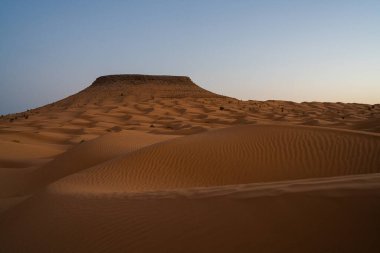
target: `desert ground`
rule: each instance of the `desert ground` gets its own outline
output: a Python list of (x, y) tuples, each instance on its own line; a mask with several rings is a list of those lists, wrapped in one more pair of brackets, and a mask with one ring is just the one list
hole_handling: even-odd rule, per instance
[(0, 116), (0, 252), (229, 252), (380, 252), (380, 104), (335, 103), (329, 102), (245, 101), (213, 93), (198, 86), (188, 77), (179, 76), (123, 75), (101, 76), (85, 89), (71, 96), (44, 106), (19, 113)]

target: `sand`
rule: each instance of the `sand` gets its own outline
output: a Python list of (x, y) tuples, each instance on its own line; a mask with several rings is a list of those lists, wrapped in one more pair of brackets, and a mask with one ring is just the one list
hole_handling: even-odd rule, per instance
[(97, 78), (92, 85), (72, 96), (45, 106), (0, 118), (0, 252), (301, 252), (379, 252), (380, 214), (380, 105), (311, 102), (299, 103), (284, 101), (243, 101), (215, 94), (201, 88), (186, 77), (131, 75), (114, 75)]
[(237, 184), (338, 176), (380, 172), (380, 136), (378, 135), (311, 127), (259, 125), (247, 125), (211, 131), (205, 133), (178, 138), (141, 149), (101, 164), (67, 177), (52, 185), (67, 191), (90, 192), (116, 192), (120, 191), (137, 192), (197, 187), (219, 186)]

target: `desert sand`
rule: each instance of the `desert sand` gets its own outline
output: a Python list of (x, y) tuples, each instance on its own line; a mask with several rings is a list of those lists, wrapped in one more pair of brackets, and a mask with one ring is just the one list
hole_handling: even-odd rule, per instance
[(111, 75), (97, 78), (90, 86), (76, 94), (48, 105), (16, 114), (4, 115), (0, 117), (0, 252), (376, 252), (380, 250), (380, 105), (315, 102), (265, 101), (244, 101), (210, 92), (193, 83), (187, 76)]

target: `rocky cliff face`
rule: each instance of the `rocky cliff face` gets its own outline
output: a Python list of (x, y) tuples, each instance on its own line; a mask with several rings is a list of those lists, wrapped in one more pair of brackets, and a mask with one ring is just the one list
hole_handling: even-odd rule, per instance
[(221, 97), (221, 96), (208, 91), (195, 84), (189, 77), (183, 76), (146, 75), (128, 74), (121, 75), (110, 75), (98, 77), (90, 86), (79, 93), (75, 95), (91, 94), (91, 96), (103, 97), (111, 95), (132, 96), (136, 98), (145, 99), (153, 97), (160, 98), (200, 98)]
[(122, 84), (129, 85), (146, 84), (152, 83), (159, 84), (168, 84), (195, 85), (189, 77), (185, 76), (178, 76), (156, 75), (150, 75), (128, 74), (122, 74), (118, 75), (114, 75), (100, 76), (93, 82), (91, 86), (100, 86), (114, 84)]

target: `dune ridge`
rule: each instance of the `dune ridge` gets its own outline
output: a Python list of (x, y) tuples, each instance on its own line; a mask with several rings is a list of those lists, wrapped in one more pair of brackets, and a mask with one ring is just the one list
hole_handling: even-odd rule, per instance
[(141, 149), (111, 161), (67, 177), (52, 185), (68, 190), (74, 190), (86, 192), (91, 191), (99, 192), (106, 191), (148, 191), (181, 188), (262, 182), (336, 176), (380, 172), (380, 140), (380, 136), (349, 131), (341, 131), (318, 128), (291, 126), (279, 126), (268, 125), (264, 126), (243, 126), (223, 129), (176, 139)]
[(86, 141), (57, 156), (52, 160), (42, 166), (20, 172), (13, 176), (9, 170), (4, 173), (0, 179), (0, 198), (28, 195), (58, 179), (93, 166), (119, 156), (158, 142), (162, 142), (176, 137), (176, 136), (155, 135), (133, 131), (128, 132), (110, 133), (89, 141)]
[[(361, 250), (372, 252), (379, 248), (378, 236), (379, 220), (373, 218), (379, 215), (380, 178), (377, 174), (348, 176), (341, 178), (288, 181), (282, 183), (250, 184), (198, 189), (185, 189), (178, 191), (137, 194), (132, 195), (124, 193), (84, 194), (80, 192), (71, 193), (49, 190), (26, 201), (0, 219), (0, 236), (2, 243), (1, 252), (46, 252), (46, 250), (57, 252), (152, 252), (206, 252), (215, 251), (222, 252), (251, 251), (272, 252), (286, 251), (293, 252), (317, 252), (333, 250), (348, 252), (357, 252)], [(22, 244), (16, 242), (14, 238), (22, 240)], [(37, 230), (34, 224), (40, 224)]]

